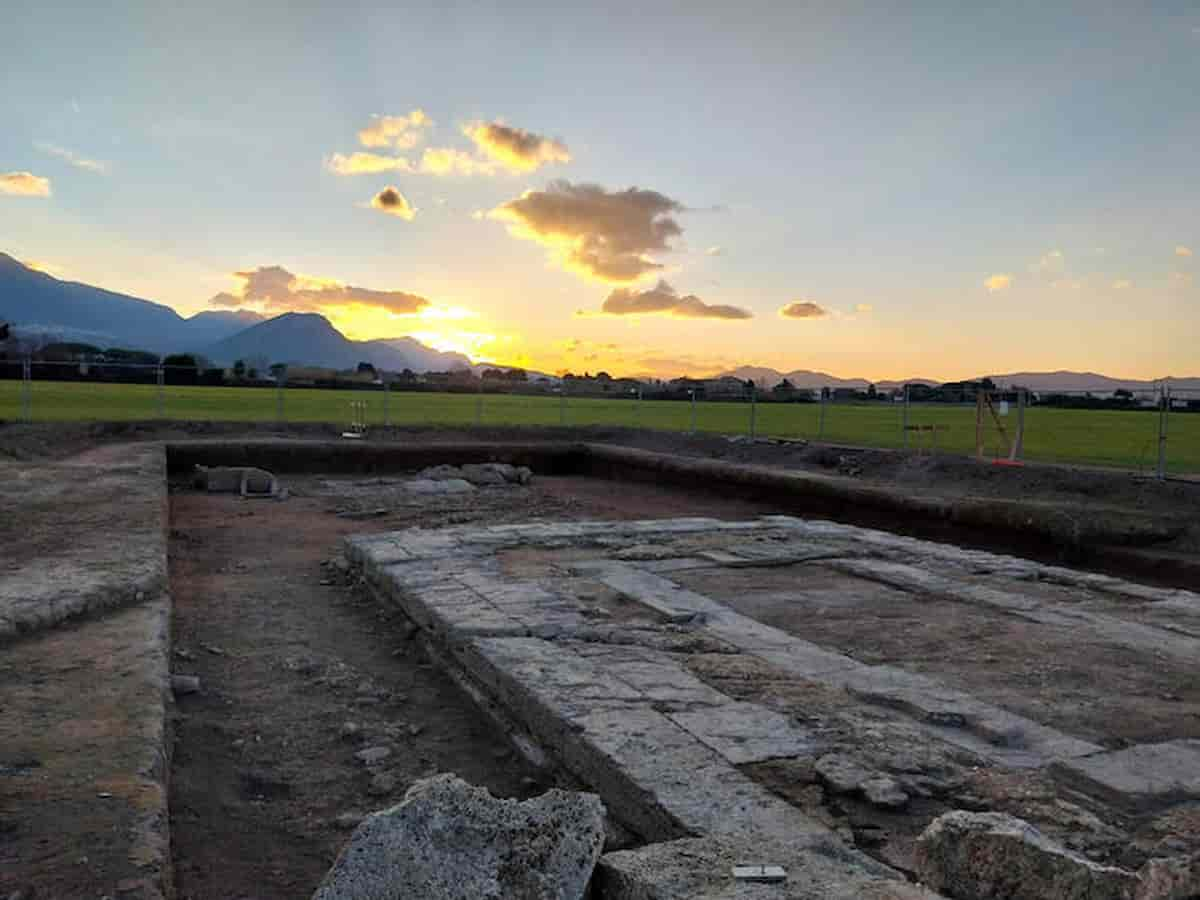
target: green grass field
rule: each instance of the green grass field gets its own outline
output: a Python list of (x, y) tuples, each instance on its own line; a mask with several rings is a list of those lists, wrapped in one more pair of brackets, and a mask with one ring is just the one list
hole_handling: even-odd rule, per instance
[[(684, 402), (568, 398), (564, 406), (559, 397), (393, 392), (386, 399), (381, 391), (339, 391), (291, 388), (282, 393), (286, 421), (350, 423), (352, 400), (367, 403), (367, 424), (418, 424), (465, 425), (479, 421), (487, 425), (615, 425), (686, 431), (692, 427), (692, 406)], [(1157, 456), (1157, 414), (1152, 411), (1093, 411), (1034, 407), (1027, 410), (1024, 459), (1108, 466), (1145, 471), (1154, 470)], [(897, 447), (903, 445), (902, 413), (900, 405), (837, 403), (826, 404), (823, 433), (818, 404), (761, 404), (756, 405), (756, 429), (759, 436), (801, 437), (866, 446)], [(160, 417), (156, 386), (35, 381), (32, 386), (33, 421), (148, 420)], [(277, 421), (277, 390), (257, 388), (165, 387), (165, 416), (171, 420)], [(975, 452), (975, 407), (916, 403), (909, 410), (910, 425), (946, 425), (937, 435), (937, 450), (966, 454)], [(1200, 473), (1200, 414), (1173, 413), (1169, 418), (1168, 469), (1175, 473)], [(751, 406), (745, 403), (705, 402), (696, 404), (696, 430), (728, 434), (749, 433)], [(20, 417), (20, 381), (0, 381), (0, 421)], [(995, 453), (1000, 442), (989, 429), (988, 452)], [(920, 435), (922, 446), (929, 447), (929, 433)], [(1015, 427), (1015, 412), (1004, 422)], [(910, 434), (910, 446), (915, 446), (918, 438)]]

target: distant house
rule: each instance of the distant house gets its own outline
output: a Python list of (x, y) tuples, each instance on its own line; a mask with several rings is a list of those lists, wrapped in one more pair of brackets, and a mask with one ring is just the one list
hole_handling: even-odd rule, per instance
[(702, 382), (705, 396), (709, 399), (740, 399), (749, 395), (749, 389), (746, 382), (741, 379), (731, 376), (723, 376), (715, 379), (707, 379)]

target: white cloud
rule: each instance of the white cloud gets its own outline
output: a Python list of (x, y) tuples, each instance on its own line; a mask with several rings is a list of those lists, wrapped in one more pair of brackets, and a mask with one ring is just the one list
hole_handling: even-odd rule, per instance
[(37, 148), (46, 153), (55, 156), (64, 160), (74, 167), (95, 173), (105, 175), (109, 174), (110, 168), (108, 163), (91, 159), (80, 155), (66, 148), (57, 145), (46, 143), (36, 143)]

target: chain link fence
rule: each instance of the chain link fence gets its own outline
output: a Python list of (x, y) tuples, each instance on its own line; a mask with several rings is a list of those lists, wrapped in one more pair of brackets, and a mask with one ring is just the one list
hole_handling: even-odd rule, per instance
[(989, 392), (986, 407), (977, 395), (932, 402), (906, 390), (870, 398), (861, 392), (832, 388), (802, 392), (784, 402), (771, 392), (748, 389), (742, 397), (705, 398), (698, 390), (673, 399), (651, 399), (635, 388), (604, 396), (572, 394), (570, 386), (496, 390), (481, 381), (440, 391), (414, 381), (385, 381), (373, 377), (321, 387), (290, 384), (286, 374), (228, 384), (225, 371), (178, 366), (0, 360), (0, 420), (32, 422), (150, 420), (327, 423), (367, 426), (619, 426), (757, 439), (802, 440), (853, 447), (904, 448), (916, 454), (958, 454), (1004, 463), (1028, 461), (1107, 467), (1160, 476), (1200, 476), (1200, 391), (1175, 388), (1168, 381), (1149, 389), (1105, 393), (1080, 389), (1028, 392), (1014, 390)]

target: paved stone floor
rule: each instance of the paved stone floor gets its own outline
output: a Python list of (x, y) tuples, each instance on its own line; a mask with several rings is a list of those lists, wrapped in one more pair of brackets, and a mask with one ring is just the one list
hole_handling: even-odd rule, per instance
[[(1094, 574), (832, 523), (769, 516), (744, 523), (692, 518), (647, 521), (544, 523), (406, 531), (349, 538), (346, 552), (381, 596), (399, 604), (513, 730), (602, 795), (612, 814), (644, 842), (644, 847), (606, 856), (600, 869), (616, 896), (893, 897), (924, 895), (910, 881), (912, 840), (933, 817), (949, 808), (996, 809), (1025, 817), (1081, 854), (1133, 868), (1149, 855), (1194, 850), (1200, 838), (1188, 823), (1200, 800), (1200, 686), (1188, 665), (1200, 656), (1200, 595), (1157, 589)], [(785, 865), (790, 873), (784, 886), (732, 885), (734, 863)]]

